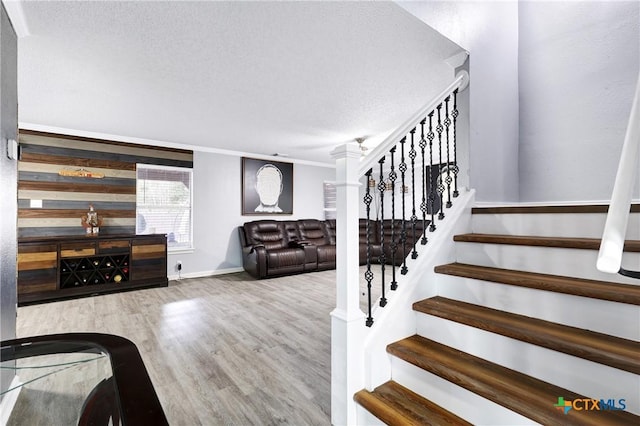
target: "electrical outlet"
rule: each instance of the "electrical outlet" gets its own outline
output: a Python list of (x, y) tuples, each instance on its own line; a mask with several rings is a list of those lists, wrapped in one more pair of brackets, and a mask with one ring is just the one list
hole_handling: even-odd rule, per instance
[(176, 264), (176, 269), (177, 271), (181, 271), (182, 267), (182, 263), (181, 261), (177, 261)]

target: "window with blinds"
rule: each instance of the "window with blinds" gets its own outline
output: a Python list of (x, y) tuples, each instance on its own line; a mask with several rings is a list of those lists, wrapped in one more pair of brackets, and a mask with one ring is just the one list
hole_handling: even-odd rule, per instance
[(137, 180), (136, 209), (137, 213), (136, 234), (146, 234), (159, 233), (167, 235), (168, 251), (193, 248), (192, 239), (192, 210), (193, 182), (192, 169), (175, 167), (144, 164), (137, 164)]
[(330, 219), (336, 219), (336, 188), (334, 182), (323, 182), (324, 206), (324, 212), (325, 220)]

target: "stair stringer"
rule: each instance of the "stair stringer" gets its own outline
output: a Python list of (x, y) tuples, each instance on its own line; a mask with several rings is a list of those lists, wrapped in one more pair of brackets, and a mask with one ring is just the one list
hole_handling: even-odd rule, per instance
[[(365, 388), (369, 391), (391, 379), (391, 357), (386, 350), (387, 345), (416, 333), (416, 313), (412, 308), (413, 303), (426, 297), (436, 295), (434, 266), (455, 260), (455, 244), (453, 236), (471, 229), (471, 209), (475, 201), (475, 190), (461, 191), (460, 197), (456, 198), (453, 207), (445, 210), (445, 219), (436, 222), (437, 228), (433, 234), (427, 231), (428, 243), (423, 246), (418, 243), (417, 248), (419, 254), (417, 259), (408, 259), (409, 274), (398, 277), (398, 290), (388, 293), (388, 304), (382, 309), (377, 304), (373, 312), (374, 323), (365, 339), (364, 348)], [(359, 419), (364, 419), (364, 409), (358, 405)]]

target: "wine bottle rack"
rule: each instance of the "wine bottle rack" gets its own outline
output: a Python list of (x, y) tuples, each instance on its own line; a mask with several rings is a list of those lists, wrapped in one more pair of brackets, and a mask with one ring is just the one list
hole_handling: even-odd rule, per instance
[(129, 255), (112, 255), (110, 256), (102, 256), (69, 258), (61, 259), (60, 264), (60, 284), (61, 288), (70, 288), (88, 285), (97, 285), (109, 283), (121, 283), (129, 281), (130, 261)]

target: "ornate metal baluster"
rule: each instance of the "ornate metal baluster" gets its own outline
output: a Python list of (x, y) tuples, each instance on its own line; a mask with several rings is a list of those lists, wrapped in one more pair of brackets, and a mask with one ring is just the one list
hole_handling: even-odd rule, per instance
[(429, 148), (430, 166), (428, 178), (429, 178), (429, 204), (431, 215), (431, 219), (429, 229), (430, 232), (434, 232), (436, 230), (435, 219), (435, 186), (433, 180), (434, 175), (433, 172), (434, 168), (433, 159), (433, 141), (435, 137), (433, 130), (432, 121), (434, 112), (432, 111), (428, 114), (429, 122), (429, 130), (427, 136), (428, 141), (429, 139)]
[(421, 161), (422, 159), (421, 168), (421, 189), (422, 189), (421, 193), (422, 197), (420, 207), (422, 214), (422, 233), (421, 244), (426, 245), (428, 241), (426, 234), (426, 217), (427, 209), (426, 198), (425, 175), (425, 150), (427, 142), (426, 142), (424, 130), (424, 126), (426, 122), (426, 119), (424, 119), (420, 122), (421, 128), (421, 138), (419, 142), (419, 146), (421, 150)]
[(458, 89), (453, 90), (453, 97), (454, 101), (452, 114), (453, 120), (453, 152), (454, 158), (453, 163), (454, 185), (454, 189), (453, 196), (454, 198), (459, 196), (458, 187), (458, 183), (457, 179), (459, 171), (457, 163), (457, 126), (456, 128), (457, 117), (459, 114), (457, 107), (457, 99)]
[(446, 156), (447, 158), (446, 175), (445, 181), (447, 189), (447, 200), (446, 207), (448, 208), (452, 207), (451, 196), (451, 184), (453, 180), (451, 176), (450, 161), (450, 144), (449, 129), (451, 124), (451, 120), (449, 116), (449, 107), (450, 95), (445, 100), (445, 116), (444, 123), (445, 127), (446, 143)]
[(392, 208), (391, 229), (391, 255), (392, 277), (391, 285), (390, 286), (391, 290), (396, 290), (398, 286), (396, 279), (396, 258), (397, 244), (395, 230), (396, 230), (395, 213), (395, 182), (397, 178), (397, 173), (395, 172), (394, 159), (396, 149), (396, 145), (390, 149), (390, 157), (391, 163), (389, 176), (389, 180), (391, 184), (391, 204)]
[(401, 162), (399, 166), (399, 170), (401, 171), (402, 195), (402, 225), (401, 238), (402, 248), (403, 264), (401, 270), (401, 274), (403, 275), (407, 274), (408, 270), (406, 263), (406, 259), (407, 255), (406, 250), (406, 242), (407, 238), (406, 221), (405, 193), (405, 174), (407, 170), (407, 165), (405, 161), (405, 149), (406, 137), (403, 137), (400, 142), (401, 146)]
[(373, 323), (372, 312), (371, 289), (371, 283), (373, 279), (373, 274), (371, 270), (371, 241), (370, 218), (370, 208), (373, 198), (370, 193), (370, 187), (369, 182), (371, 179), (372, 169), (369, 169), (365, 175), (367, 179), (366, 191), (363, 200), (366, 207), (366, 270), (364, 276), (367, 283), (368, 309), (368, 316), (366, 320), (366, 326), (370, 327)]
[(384, 193), (386, 189), (386, 184), (384, 180), (383, 165), (385, 161), (384, 155), (378, 162), (379, 166), (380, 177), (377, 190), (378, 188), (380, 199), (380, 217), (379, 222), (380, 236), (380, 248), (381, 252), (379, 258), (379, 262), (381, 266), (381, 293), (380, 306), (384, 307), (387, 302), (385, 295), (385, 270), (386, 258), (385, 254), (384, 215)]
[(414, 144), (414, 136), (417, 128), (413, 128), (410, 132), (411, 136), (411, 143), (410, 147), (409, 156), (411, 160), (411, 170), (412, 192), (412, 214), (411, 218), (412, 234), (412, 251), (411, 258), (415, 260), (418, 256), (416, 249), (416, 222), (417, 220), (415, 204), (415, 159), (417, 155)]
[(442, 104), (437, 105), (437, 110), (438, 122), (436, 128), (438, 134), (439, 146), (439, 161), (438, 170), (437, 187), (437, 191), (439, 194), (439, 198), (440, 202), (438, 218), (440, 220), (444, 219), (444, 206), (443, 193), (445, 189), (444, 184), (443, 186), (441, 177), (442, 167), (442, 137), (443, 127), (441, 119), (441, 112)]

